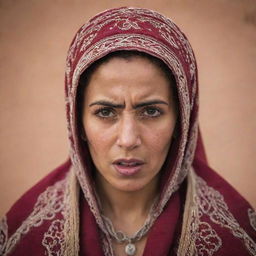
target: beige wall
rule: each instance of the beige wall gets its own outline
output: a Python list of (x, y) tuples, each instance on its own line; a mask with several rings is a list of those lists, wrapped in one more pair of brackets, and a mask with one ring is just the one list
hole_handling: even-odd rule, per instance
[(63, 82), (66, 52), (74, 34), (81, 24), (96, 13), (107, 8), (122, 6), (137, 6), (155, 9), (170, 17), (181, 27), (192, 43), (198, 62), (199, 69), (201, 105), (200, 114), (201, 127), (211, 166), (214, 168), (232, 184), (256, 207), (256, 191), (255, 187), (256, 173), (255, 163), (256, 155), (256, 82), (256, 0), (157, 0), (120, 1), (70, 0), (29, 0), (0, 0), (0, 44), (1, 48), (0, 61), (0, 116), (1, 120), (0, 139), (0, 216), (4, 213), (28, 188), (67, 158), (68, 150), (65, 122)]

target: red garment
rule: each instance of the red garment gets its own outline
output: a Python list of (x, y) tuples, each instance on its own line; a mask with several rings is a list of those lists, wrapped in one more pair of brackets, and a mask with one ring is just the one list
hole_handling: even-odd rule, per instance
[(111, 52), (122, 50), (136, 50), (155, 56), (164, 62), (169, 68), (175, 77), (179, 101), (179, 127), (178, 136), (173, 143), (161, 173), (161, 195), (156, 209), (151, 217), (151, 226), (143, 256), (190, 255), (256, 255), (256, 214), (250, 205), (225, 181), (208, 166), (204, 149), (198, 126), (198, 82), (196, 61), (191, 47), (185, 36), (173, 22), (160, 14), (150, 10), (135, 8), (119, 8), (109, 10), (97, 15), (79, 29), (73, 40), (68, 53), (65, 82), (67, 115), (70, 146), (70, 160), (54, 171), (30, 190), (16, 203), (2, 220), (0, 224), (0, 255), (72, 255), (107, 256), (114, 255), (110, 236), (106, 230), (97, 202), (93, 186), (93, 167), (87, 147), (80, 138), (78, 128), (76, 102), (77, 87), (81, 74), (94, 62)]

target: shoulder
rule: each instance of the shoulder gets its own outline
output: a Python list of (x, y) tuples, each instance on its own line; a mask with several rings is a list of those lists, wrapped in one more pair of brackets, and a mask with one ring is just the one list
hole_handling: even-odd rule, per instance
[(15, 203), (10, 209), (7, 214), (7, 218), (12, 220), (12, 226), (15, 230), (16, 229), (19, 223), (25, 219), (29, 214), (33, 208), (37, 201), (40, 194), (42, 194), (48, 188), (60, 181), (64, 179), (68, 171), (71, 164), (69, 160), (63, 164), (56, 168), (45, 177), (41, 180), (35, 185), (31, 188), (17, 201)]
[(204, 163), (204, 162), (197, 159), (194, 163), (196, 186), (196, 194), (201, 216), (212, 224), (222, 240), (222, 247), (224, 251), (225, 243), (227, 246), (227, 250), (230, 251), (230, 241), (237, 241), (235, 248), (244, 247), (253, 255), (256, 253), (256, 214), (252, 207), (243, 196), (224, 179), (218, 174)]
[[(65, 186), (65, 179), (71, 166), (71, 161), (68, 160), (50, 173), (29, 190), (14, 204), (0, 223), (0, 255), (5, 252), (5, 247), (11, 247), (19, 241), (26, 234), (30, 231), (29, 233), (33, 234), (33, 228), (36, 227), (44, 228), (42, 224), (44, 220), (49, 220), (54, 217), (55, 211), (57, 212), (58, 204), (62, 199)], [(30, 242), (34, 240), (32, 236)]]
[(194, 163), (194, 168), (197, 175), (202, 182), (200, 184), (204, 183), (209, 189), (208, 193), (215, 191), (215, 195), (222, 198), (224, 203), (226, 203), (228, 208), (233, 212), (237, 214), (240, 214), (242, 209), (244, 213), (245, 212), (249, 212), (246, 210), (251, 209), (252, 209), (252, 207), (249, 203), (236, 189), (217, 173), (206, 164), (203, 161), (197, 160)]

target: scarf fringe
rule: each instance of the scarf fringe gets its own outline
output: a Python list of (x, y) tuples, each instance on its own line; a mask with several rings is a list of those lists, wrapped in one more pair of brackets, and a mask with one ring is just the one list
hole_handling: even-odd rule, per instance
[(65, 219), (66, 219), (64, 228), (65, 240), (65, 250), (64, 255), (67, 256), (78, 256), (79, 254), (79, 185), (73, 168), (71, 168), (68, 179), (67, 186), (67, 192), (66, 196), (67, 202), (69, 205), (67, 212), (64, 215)]

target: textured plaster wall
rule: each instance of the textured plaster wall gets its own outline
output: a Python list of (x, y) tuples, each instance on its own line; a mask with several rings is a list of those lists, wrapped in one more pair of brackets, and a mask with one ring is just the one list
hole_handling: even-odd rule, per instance
[(13, 203), (31, 186), (55, 167), (68, 158), (68, 147), (65, 122), (63, 82), (66, 53), (70, 42), (77, 29), (90, 17), (107, 8), (122, 6), (136, 6), (154, 9), (172, 18), (182, 29), (191, 41), (198, 61), (200, 85), (200, 123), (210, 164), (235, 187), (256, 207), (256, 191), (255, 187), (256, 173), (255, 161), (256, 157), (256, 71), (256, 0), (162, 0), (154, 1), (144, 0), (132, 1), (50, 0), (39, 1), (35, 0), (0, 0), (0, 124), (0, 215), (4, 214)]

